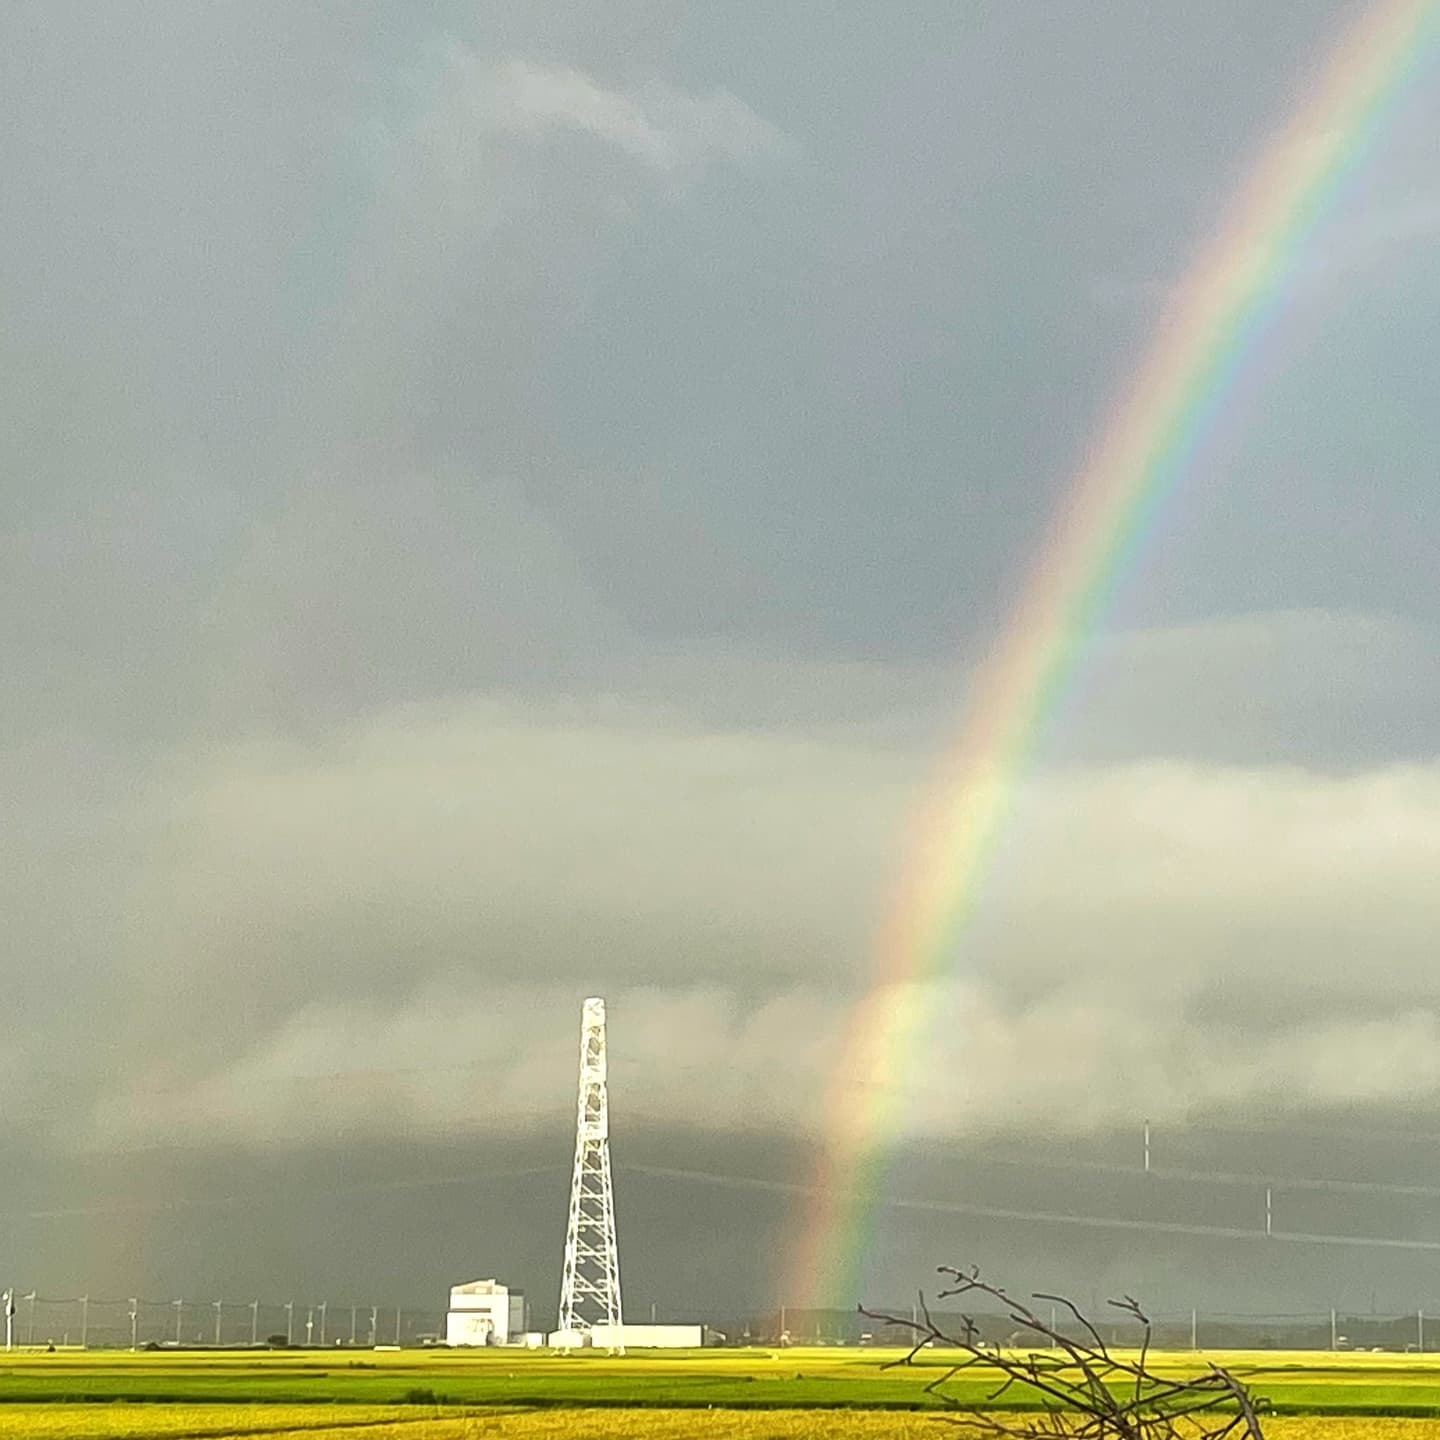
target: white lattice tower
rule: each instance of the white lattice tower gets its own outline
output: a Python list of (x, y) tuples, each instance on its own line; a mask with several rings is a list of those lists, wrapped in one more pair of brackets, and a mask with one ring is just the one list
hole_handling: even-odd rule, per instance
[[(605, 1006), (602, 998), (591, 998), (584, 1001), (581, 1034), (577, 1134), (558, 1325), (561, 1331), (588, 1331), (598, 1324), (617, 1327), (623, 1323), (609, 1148)], [(623, 1349), (616, 1328), (614, 1349)]]

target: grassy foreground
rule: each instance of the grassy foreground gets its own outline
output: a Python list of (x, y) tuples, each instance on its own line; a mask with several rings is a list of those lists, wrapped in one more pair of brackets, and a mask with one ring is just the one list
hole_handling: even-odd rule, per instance
[[(954, 1440), (965, 1433), (924, 1412), (782, 1410), (762, 1411), (630, 1409), (557, 1409), (469, 1412), (375, 1410), (350, 1406), (347, 1414), (314, 1406), (220, 1407), (121, 1403), (0, 1407), (0, 1440), (204, 1440), (208, 1437), (263, 1437), (267, 1440)], [(1268, 1440), (1438, 1440), (1440, 1422), (1415, 1419), (1298, 1417), (1274, 1419), (1265, 1427)]]
[[(569, 1440), (579, 1436), (633, 1440), (818, 1440), (821, 1435), (871, 1440), (957, 1434), (939, 1423), (924, 1387), (950, 1363), (950, 1356), (928, 1351), (917, 1364), (894, 1367), (898, 1351), (800, 1349), (646, 1353), (624, 1356), (511, 1351), (78, 1352), (0, 1354), (0, 1440), (21, 1437), (112, 1440), (233, 1435), (310, 1437), (314, 1440), (404, 1437), (408, 1440)], [(1275, 1440), (1440, 1440), (1440, 1356), (1255, 1352), (1214, 1357), (1242, 1376), (1277, 1412), (1265, 1429)], [(981, 1407), (994, 1382), (979, 1376), (951, 1386), (948, 1392)], [(1154, 1368), (1176, 1375), (1195, 1368), (1197, 1356), (1175, 1353), (1151, 1357)]]

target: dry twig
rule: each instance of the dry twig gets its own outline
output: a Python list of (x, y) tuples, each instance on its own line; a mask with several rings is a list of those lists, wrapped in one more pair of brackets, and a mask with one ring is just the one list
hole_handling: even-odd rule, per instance
[[(973, 1316), (961, 1314), (959, 1334), (950, 1334), (936, 1322), (922, 1294), (917, 1316), (898, 1316), (860, 1308), (867, 1318), (911, 1332), (914, 1344), (896, 1364), (912, 1364), (921, 1351), (931, 1346), (960, 1351), (963, 1355), (925, 1389), (946, 1404), (953, 1417), (963, 1415), (972, 1432), (1008, 1440), (1035, 1440), (1048, 1435), (1078, 1440), (1263, 1440), (1256, 1403), (1237, 1376), (1215, 1365), (1182, 1377), (1159, 1373), (1151, 1368), (1152, 1321), (1130, 1295), (1107, 1303), (1140, 1328), (1139, 1343), (1133, 1356), (1113, 1352), (1089, 1317), (1064, 1296), (1039, 1293), (1023, 1301), (980, 1277), (978, 1270), (944, 1267), (939, 1271), (949, 1282), (936, 1298), (998, 1302), (1017, 1331), (1020, 1343), (1001, 1350), (985, 1346)], [(957, 1376), (968, 1371), (990, 1372), (997, 1382), (982, 1406), (969, 1406), (947, 1391)], [(1071, 1335), (1056, 1321), (1045, 1321), (1030, 1302), (1044, 1302), (1066, 1310), (1080, 1333)]]

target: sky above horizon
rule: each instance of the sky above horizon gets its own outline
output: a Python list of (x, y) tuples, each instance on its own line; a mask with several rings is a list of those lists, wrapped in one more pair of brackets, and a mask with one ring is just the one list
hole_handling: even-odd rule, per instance
[[(794, 1180), (822, 1129), (821, 1095), (978, 662), (993, 645), (1077, 463), (1226, 200), (1363, 4), (903, 3), (878, 8), (730, 3), (223, 5), (46, 2), (0, 13), (3, 160), (0, 493), (7, 1034), (0, 1158), (24, 1172), (24, 1207), (147, 1203), (155, 1154), (184, 1198), (296, 1156), (372, 1185), (454, 1171), (456, 1146), (517, 1155), (558, 1134), (562, 1192), (580, 999), (608, 997), (618, 1113), (649, 1165), (700, 1168), (711, 1153)], [(1024, 783), (975, 921), (931, 997), (932, 1047), (896, 1141), (918, 1160), (1058, 1131), (1073, 1141), (1208, 1116), (1281, 1125), (1320, 1111), (1401, 1117), (1440, 1102), (1434, 935), (1440, 918), (1440, 492), (1438, 70), (1428, 67), (1303, 255), (1257, 367), (1139, 553)], [(14, 1219), (7, 1268), (64, 1288), (80, 1256), (118, 1284), (183, 1284), (198, 1265), (254, 1289), (294, 1258), (208, 1229), (180, 1263), (140, 1224), (120, 1238)], [(741, 1295), (767, 1283), (725, 1226), (697, 1261), (673, 1214), (665, 1243)], [(562, 1236), (545, 1234), (516, 1266), (543, 1290)], [(289, 1210), (308, 1235), (323, 1226), (334, 1177)], [(496, 1206), (556, 1212), (553, 1178)], [(1016, 1229), (999, 1249), (1028, 1256), (1069, 1242)], [(791, 1222), (779, 1204), (754, 1221), (773, 1254)], [(1421, 1222), (1354, 1212), (1332, 1221), (1367, 1233)], [(714, 1188), (682, 1202), (734, 1212), (746, 1195)], [(465, 1255), (463, 1205), (444, 1232), (448, 1264)], [(333, 1259), (359, 1285), (368, 1260)], [(912, 1264), (898, 1231), (886, 1263)]]

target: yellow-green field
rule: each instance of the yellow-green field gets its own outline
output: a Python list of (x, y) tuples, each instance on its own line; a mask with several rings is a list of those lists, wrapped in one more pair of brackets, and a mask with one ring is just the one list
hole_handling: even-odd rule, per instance
[[(956, 1440), (964, 1432), (928, 1414), (909, 1412), (786, 1410), (755, 1411), (731, 1410), (584, 1409), (416, 1411), (351, 1407), (347, 1414), (311, 1406), (82, 1405), (52, 1404), (0, 1407), (0, 1440), (203, 1440), (207, 1437), (254, 1437), (258, 1440)], [(1266, 1423), (1269, 1440), (1437, 1440), (1440, 1421), (1376, 1418), (1280, 1417)]]
[[(146, 1440), (150, 1437), (264, 1436), (314, 1440), (581, 1440), (822, 1440), (916, 1440), (958, 1433), (940, 1421), (925, 1387), (951, 1358), (928, 1352), (920, 1364), (894, 1367), (897, 1351), (800, 1349), (650, 1353), (625, 1356), (512, 1351), (78, 1352), (18, 1352), (0, 1358), (0, 1440)], [(1250, 1352), (1209, 1357), (1232, 1368), (1278, 1411), (1265, 1425), (1272, 1440), (1440, 1440), (1440, 1356)], [(1161, 1373), (1182, 1373), (1197, 1365), (1196, 1355), (1176, 1353), (1152, 1358)], [(977, 1376), (962, 1392), (968, 1403), (981, 1404), (993, 1381)]]
[[(911, 1365), (895, 1366), (899, 1352), (868, 1349), (813, 1348), (652, 1352), (616, 1357), (587, 1351), (568, 1355), (510, 1350), (377, 1352), (336, 1348), (332, 1350), (180, 1352), (19, 1352), (0, 1358), (0, 1404), (145, 1401), (197, 1405), (246, 1404), (344, 1406), (442, 1405), (768, 1409), (841, 1408), (906, 1410), (935, 1405), (925, 1389), (956, 1357), (927, 1350)], [(1279, 1413), (1384, 1414), (1440, 1419), (1440, 1355), (1267, 1352), (1231, 1352), (1219, 1357)], [(970, 1371), (949, 1389), (968, 1404), (979, 1404), (994, 1385), (994, 1377), (985, 1371)], [(1152, 1367), (1165, 1374), (1181, 1374), (1197, 1365), (1196, 1355), (1178, 1352), (1152, 1357)]]

